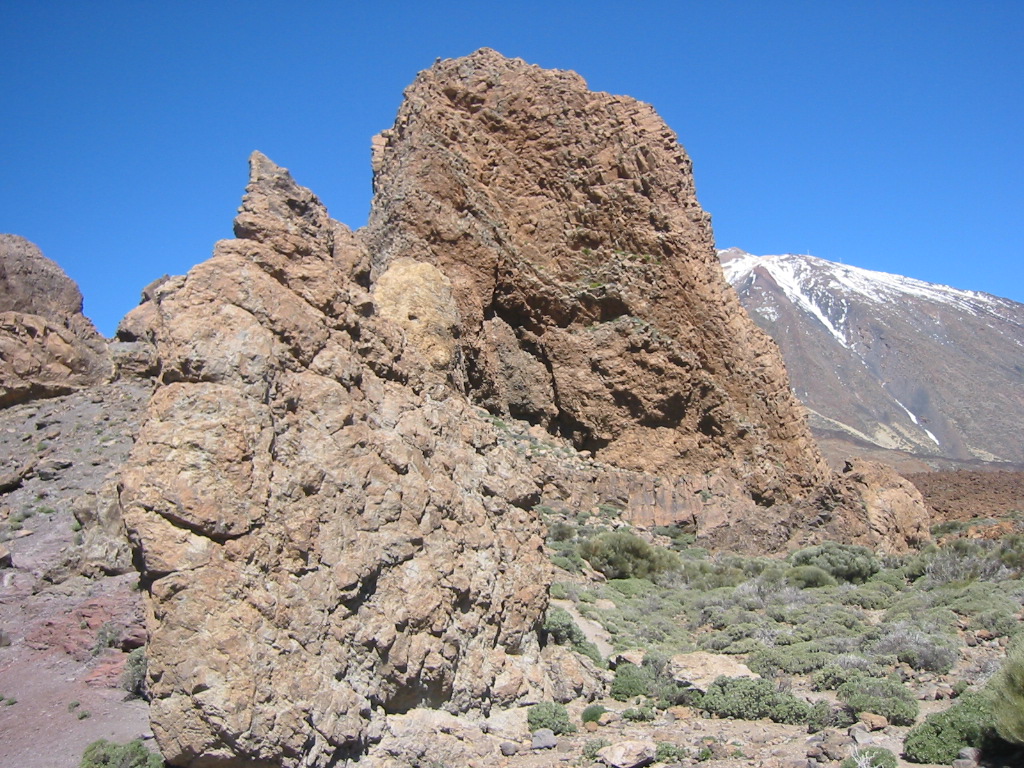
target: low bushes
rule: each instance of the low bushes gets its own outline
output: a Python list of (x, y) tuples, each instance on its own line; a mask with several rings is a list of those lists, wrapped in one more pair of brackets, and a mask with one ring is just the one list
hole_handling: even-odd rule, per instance
[(840, 685), (837, 691), (838, 698), (856, 714), (868, 712), (884, 716), (893, 725), (912, 725), (916, 719), (919, 711), (918, 702), (904, 685), (894, 680), (859, 676)]
[(842, 728), (853, 724), (856, 719), (849, 710), (844, 707), (834, 707), (824, 700), (820, 700), (815, 702), (810, 706), (806, 720), (808, 733), (815, 733), (830, 728)]
[(724, 717), (753, 720), (767, 718), (779, 723), (796, 724), (806, 722), (810, 709), (808, 704), (789, 693), (781, 691), (769, 680), (760, 679), (718, 677), (708, 688), (702, 698), (699, 706), (709, 712)]
[(991, 702), (984, 694), (968, 692), (964, 694), (947, 710), (928, 716), (925, 721), (909, 732), (904, 743), (904, 754), (907, 760), (918, 763), (935, 763), (949, 765), (956, 759), (960, 750), (965, 747), (983, 747), (992, 740), (992, 733), (994, 726)]
[(1011, 649), (999, 672), (992, 678), (987, 689), (991, 701), (999, 703), (994, 709), (994, 727), (1002, 739), (1012, 744), (1024, 745), (1024, 643), (1017, 642)]
[(898, 768), (898, 759), (890, 750), (875, 746), (858, 747), (853, 755), (847, 758), (841, 763), (840, 768)]
[(577, 652), (588, 657), (596, 664), (603, 667), (605, 662), (596, 646), (587, 640), (583, 632), (566, 610), (559, 607), (552, 607), (547, 613), (543, 627), (550, 637), (556, 644), (563, 645), (568, 644)]
[(797, 565), (785, 571), (785, 577), (788, 582), (802, 589), (811, 588), (817, 588), (836, 585), (837, 581), (830, 573), (815, 565)]
[(692, 695), (691, 689), (675, 681), (666, 671), (666, 659), (655, 654), (648, 654), (642, 666), (626, 663), (620, 664), (616, 669), (616, 673), (610, 688), (609, 695), (616, 700), (625, 702), (640, 697), (648, 698), (662, 708), (682, 703), (687, 703)]
[(528, 708), (527, 713), (528, 728), (532, 732), (545, 728), (549, 729), (556, 734), (574, 733), (577, 729), (571, 722), (567, 711), (564, 705), (556, 702), (542, 702)]
[(579, 554), (590, 563), (592, 567), (610, 579), (637, 578), (649, 579), (661, 573), (680, 569), (680, 561), (677, 553), (653, 546), (634, 534), (624, 531), (605, 531), (579, 544)]
[(948, 642), (906, 622), (898, 622), (886, 628), (879, 638), (872, 644), (871, 651), (878, 655), (893, 655), (900, 661), (908, 664), (915, 669), (943, 673), (947, 673), (960, 656), (957, 649)]
[(805, 675), (825, 667), (835, 658), (832, 654), (824, 652), (812, 644), (803, 643), (796, 647), (784, 647), (762, 648), (748, 655), (746, 663), (751, 670), (765, 677), (774, 677), (780, 674), (793, 675)]
[(85, 749), (80, 763), (79, 768), (163, 768), (164, 762), (160, 755), (150, 752), (139, 739), (124, 744), (120, 744), (101, 739), (90, 743)]
[(827, 542), (800, 550), (791, 555), (790, 560), (793, 566), (815, 565), (837, 579), (852, 582), (863, 582), (879, 571), (881, 565), (872, 552), (865, 547)]

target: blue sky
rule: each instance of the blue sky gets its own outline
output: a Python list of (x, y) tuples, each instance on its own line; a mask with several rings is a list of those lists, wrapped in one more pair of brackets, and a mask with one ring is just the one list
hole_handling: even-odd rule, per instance
[(5, 2), (0, 10), (0, 160), (0, 230), (29, 237), (80, 283), (88, 313), (108, 336), (151, 279), (183, 272), (209, 256), (214, 241), (227, 236), (247, 178), (246, 158), (254, 148), (263, 151), (321, 197), (335, 217), (356, 228), (365, 222), (371, 197), (370, 137), (393, 122), (405, 86), (437, 57), (460, 57), (484, 45), (548, 68), (574, 69), (595, 89), (631, 95), (654, 105), (693, 157), (699, 198), (713, 218), (718, 244), (760, 253), (796, 252), (1024, 300), (1024, 2), (1009, 1), (757, 2), (722, 0), (659, 2), (328, 2), (41, 2)]

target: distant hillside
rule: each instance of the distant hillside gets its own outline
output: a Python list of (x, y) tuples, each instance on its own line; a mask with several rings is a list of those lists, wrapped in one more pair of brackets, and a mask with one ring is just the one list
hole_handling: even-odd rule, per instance
[(810, 410), (812, 428), (826, 445), (878, 455), (876, 449), (894, 450), (936, 463), (1024, 462), (1024, 305), (1006, 299), (839, 264), (806, 255), (755, 256), (738, 249), (718, 252), (726, 275), (754, 320), (780, 344), (795, 392)]

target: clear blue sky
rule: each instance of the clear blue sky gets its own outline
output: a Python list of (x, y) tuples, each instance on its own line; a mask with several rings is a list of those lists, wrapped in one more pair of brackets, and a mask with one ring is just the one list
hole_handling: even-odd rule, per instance
[(574, 69), (595, 89), (630, 95), (651, 103), (674, 129), (694, 160), (699, 198), (712, 215), (719, 245), (759, 253), (810, 252), (824, 258), (1024, 300), (1024, 2), (974, 0), (759, 2), (720, 0), (653, 2), (404, 2), (103, 2), (7, 2), (0, 9), (0, 230), (28, 236), (80, 283), (88, 313), (107, 336), (152, 278), (183, 272), (209, 256), (214, 240), (231, 236), (231, 222), (245, 185), (249, 151), (262, 150), (320, 196), (335, 217), (356, 228), (365, 222), (370, 200), (369, 138), (392, 123), (405, 86), (437, 57), (456, 57), (486, 46), (549, 68)]

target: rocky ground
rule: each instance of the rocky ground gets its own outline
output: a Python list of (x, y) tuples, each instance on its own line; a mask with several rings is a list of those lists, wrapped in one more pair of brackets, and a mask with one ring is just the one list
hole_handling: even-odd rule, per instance
[(962, 470), (912, 473), (907, 476), (921, 492), (930, 510), (934, 523), (958, 521), (987, 521), (991, 523), (1010, 516), (1024, 514), (1024, 471), (994, 470)]
[(148, 709), (144, 701), (129, 698), (121, 683), (126, 652), (145, 643), (137, 574), (131, 566), (124, 537), (104, 531), (102, 510), (109, 474), (123, 462), (137, 428), (139, 411), (149, 394), (146, 385), (120, 382), (76, 394), (0, 409), (0, 488), (0, 551), (5, 552), (5, 566), (0, 571), (0, 690), (0, 764), (28, 768), (70, 768), (77, 765), (84, 746), (99, 738), (124, 741), (149, 735)]

